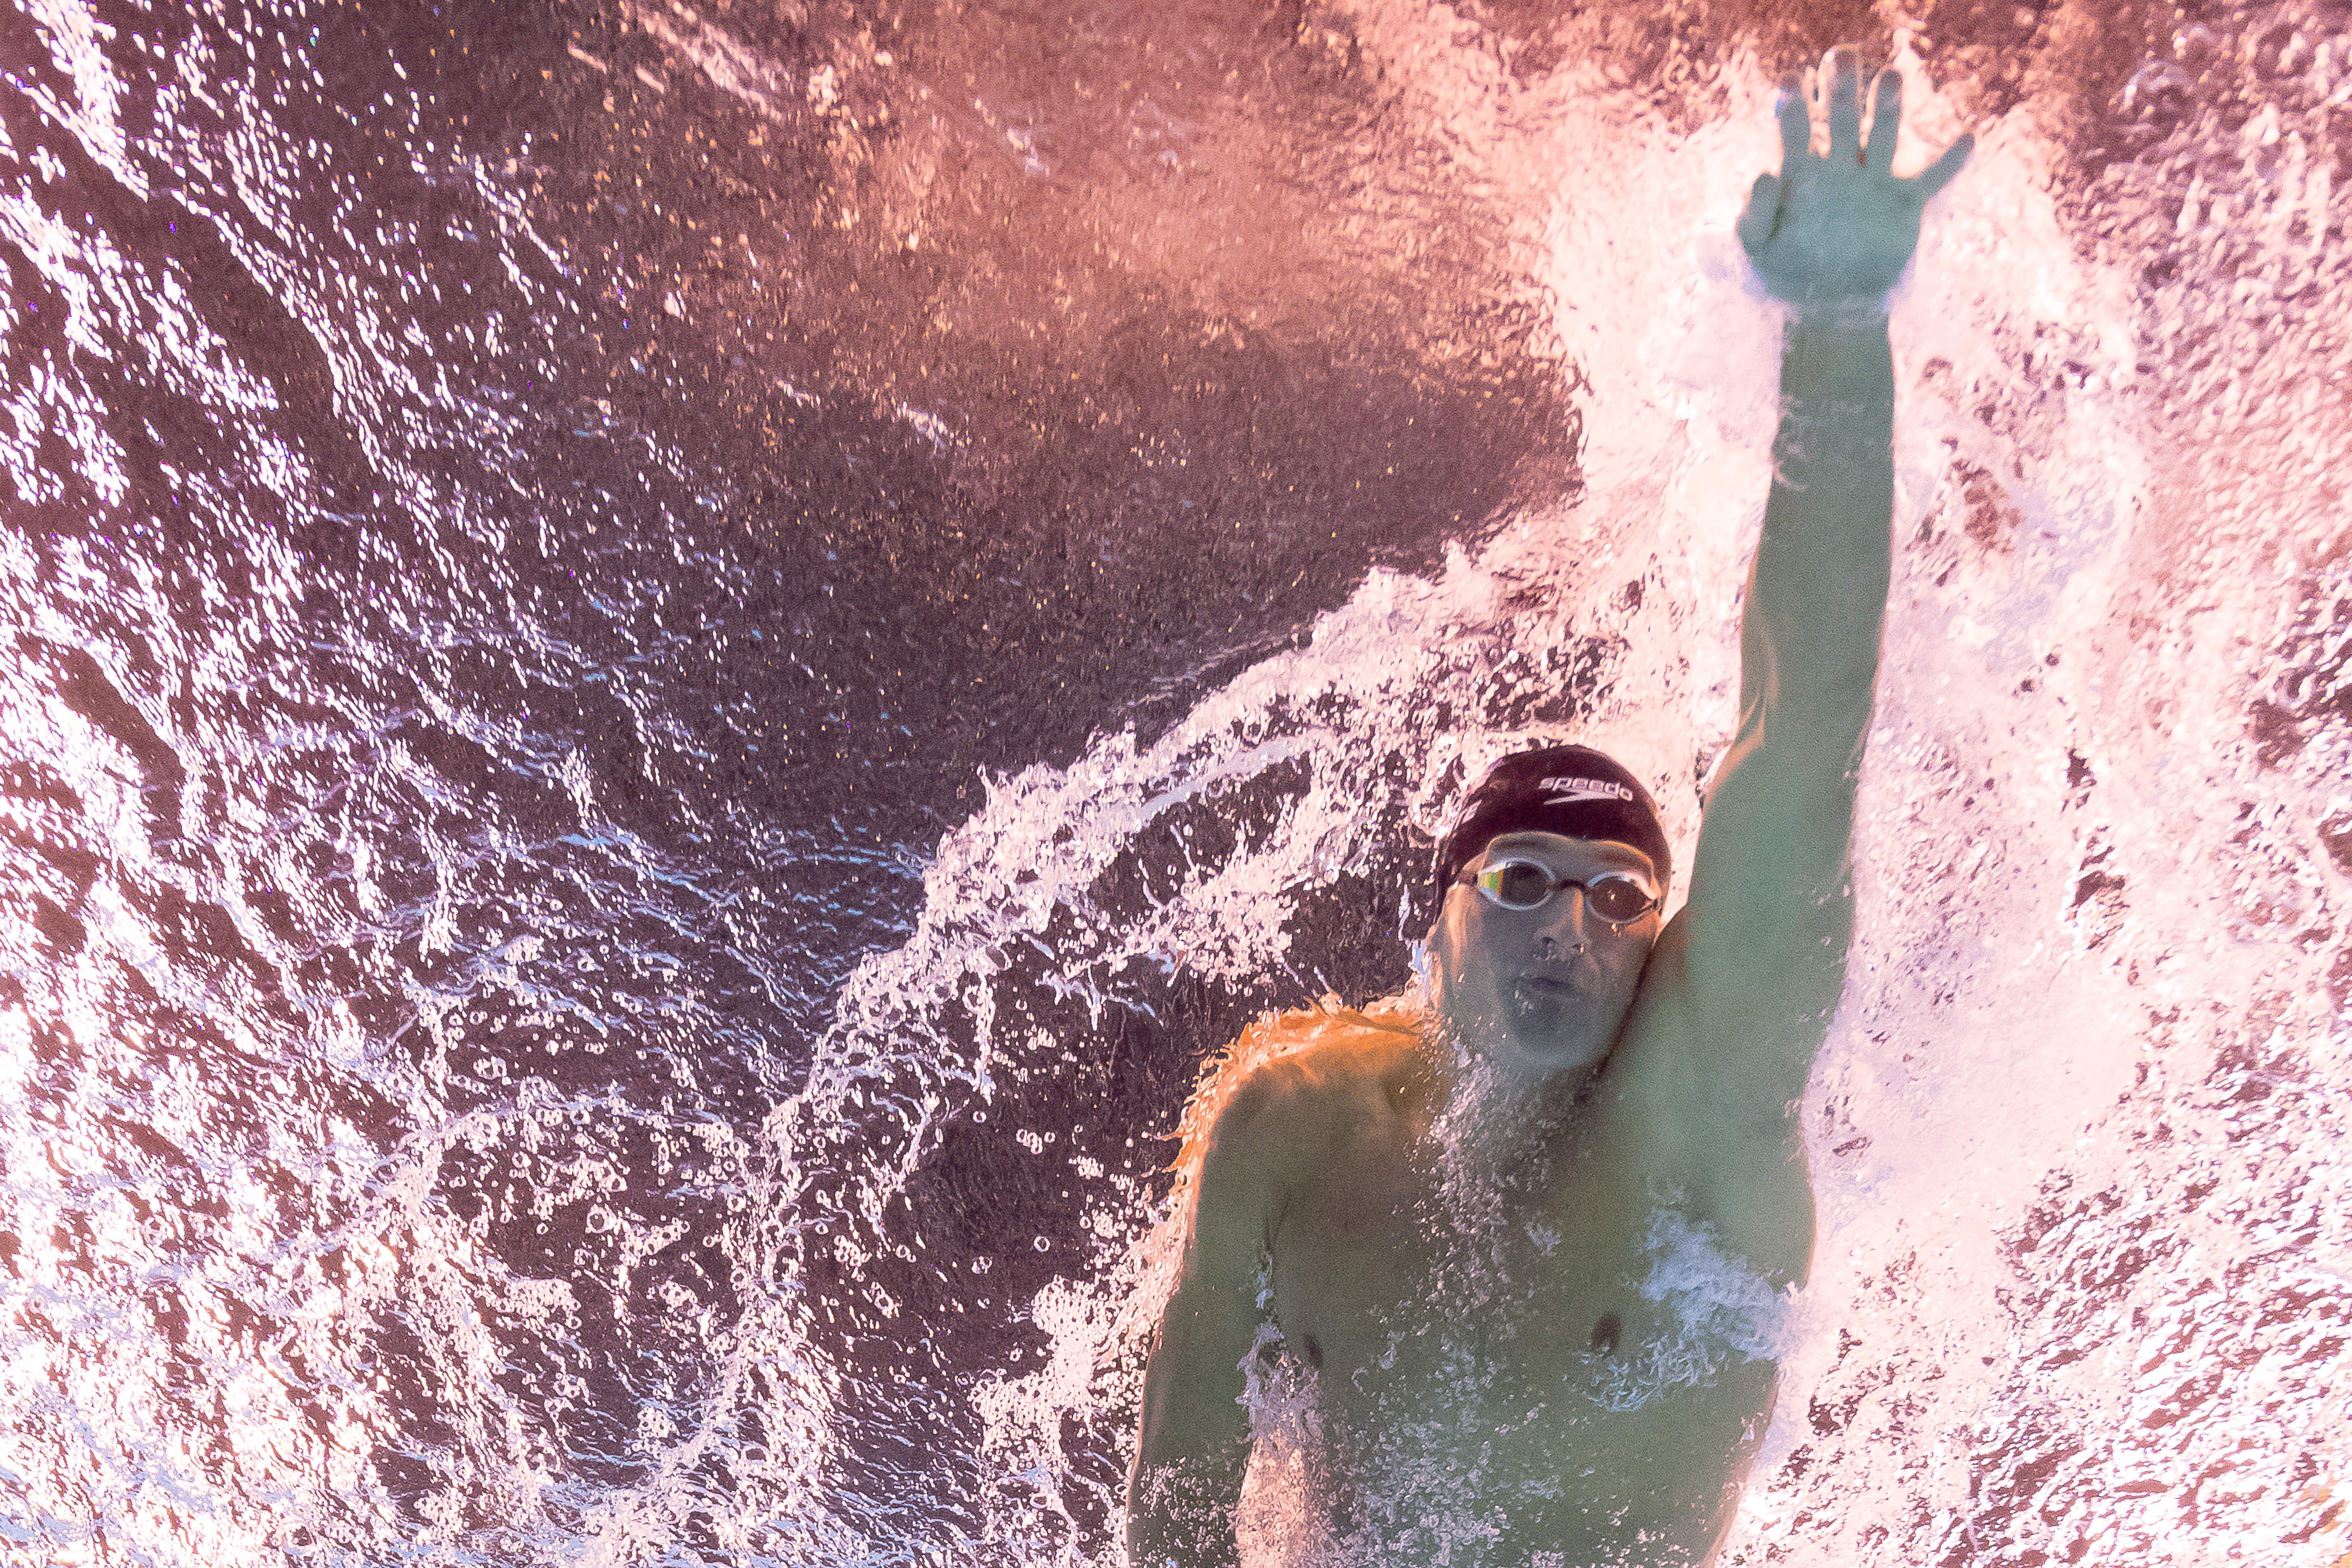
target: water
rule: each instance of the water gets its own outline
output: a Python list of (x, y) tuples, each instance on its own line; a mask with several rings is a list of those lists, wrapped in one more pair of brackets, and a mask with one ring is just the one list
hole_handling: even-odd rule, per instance
[(1804, 14), (1362, 7), (907, 11), (717, 4), (141, 7), (25, 0), (0, 36), (5, 380), (5, 974), (0, 1019), (0, 1556), (26, 1563), (1111, 1563), (1141, 1348), (1164, 1279), (1177, 1118), (1206, 1063), (1263, 1009), (1406, 984), (1427, 842), (1465, 772), (1533, 732), (1592, 740), (1652, 778), (1682, 843), (1731, 721), (1732, 615), (1764, 488), (1773, 334), (1728, 234), (1746, 182), (1773, 157), (1769, 78), (1851, 26), (1906, 55), (1921, 143), (1976, 127), (1979, 157), (1936, 213), (1898, 319), (1898, 570), (1857, 851), (1862, 932), (1851, 989), (1804, 1109), (1823, 1223), (1773, 1426), (1725, 1563), (2337, 1563), (2352, 1426), (2329, 1397), (2352, 1313), (2343, 1121), (2352, 973), (2352, 572), (2342, 502), (2351, 291), (2340, 159), (2352, 40), (2323, 8), (1925, 7), (1901, 26)]

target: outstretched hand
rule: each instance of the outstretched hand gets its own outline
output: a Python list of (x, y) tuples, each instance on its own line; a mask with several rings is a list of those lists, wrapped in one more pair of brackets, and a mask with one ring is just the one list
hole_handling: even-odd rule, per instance
[(1830, 148), (1826, 158), (1812, 153), (1810, 104), (1792, 79), (1784, 88), (1780, 111), (1783, 145), (1782, 172), (1758, 177), (1738, 226), (1740, 240), (1769, 291), (1804, 311), (1879, 308), (1903, 272), (1917, 242), (1921, 209), (1960, 172), (1974, 142), (1965, 134), (1916, 177), (1897, 179), (1891, 173), (1901, 114), (1902, 79), (1892, 68), (1878, 76), (1874, 121), (1867, 149), (1861, 141), (1859, 61), (1853, 50), (1834, 51), (1826, 98)]

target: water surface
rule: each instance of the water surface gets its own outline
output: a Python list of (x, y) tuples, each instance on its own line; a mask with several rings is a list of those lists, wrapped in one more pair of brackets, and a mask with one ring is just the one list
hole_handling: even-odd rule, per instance
[(1897, 321), (1899, 561), (1856, 862), (1864, 926), (1850, 994), (1805, 1109), (1824, 1222), (1804, 1331), (1727, 1563), (2336, 1563), (2352, 1427), (2326, 1397), (2352, 1313), (2343, 1121), (2352, 970), (2352, 574), (2344, 513), (2351, 37), (2328, 9), (1938, 5), (1917, 14), (1432, 6), (165, 5), (20, 0), (0, 32), (5, 613), (18, 657), (1, 675), (0, 1554), (28, 1563), (1109, 1563), (1171, 1193), (1169, 1135), (1204, 1063), (1261, 1010), (1403, 984), (1428, 845), (1465, 772), (1531, 734), (1591, 739), (1646, 773), (1685, 839), (1730, 723), (1738, 574), (1764, 498), (1774, 337), (1728, 233), (1748, 180), (1773, 158), (1769, 82), (1843, 36), (1903, 53), (1921, 149), (1974, 126), (1981, 153), (1936, 214)]

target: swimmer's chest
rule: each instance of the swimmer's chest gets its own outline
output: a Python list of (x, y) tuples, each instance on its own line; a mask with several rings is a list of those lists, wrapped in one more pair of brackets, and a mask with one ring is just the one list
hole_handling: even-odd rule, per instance
[(1308, 1379), (1348, 1479), (1332, 1483), (1390, 1498), (1389, 1514), (1420, 1520), (1454, 1510), (1501, 1535), (1497, 1561), (1531, 1561), (1537, 1546), (1571, 1561), (1610, 1559), (1635, 1541), (1676, 1561), (1702, 1559), (1723, 1526), (1722, 1504), (1751, 1453), (1773, 1399), (1771, 1363), (1733, 1358), (1699, 1380), (1659, 1375), (1682, 1349), (1665, 1307), (1643, 1295), (1661, 1190), (1638, 1163), (1587, 1160), (1517, 1212), (1494, 1213), (1465, 1244), (1433, 1236), (1432, 1176), (1367, 1148), (1294, 1192), (1273, 1237), (1272, 1307), (1285, 1352)]
[(1274, 1312), (1288, 1352), (1312, 1368), (1325, 1389), (1345, 1405), (1418, 1398), (1417, 1384), (1457, 1379), (1466, 1355), (1493, 1390), (1517, 1382), (1563, 1394), (1610, 1386), (1621, 1364), (1658, 1331), (1657, 1308), (1638, 1288), (1649, 1264), (1644, 1246), (1658, 1210), (1659, 1188), (1639, 1162), (1600, 1149), (1554, 1161), (1557, 1168), (1518, 1191), (1466, 1190), (1458, 1179), (1450, 1183), (1402, 1140), (1376, 1131), (1344, 1142), (1314, 1179), (1293, 1189), (1272, 1238)]

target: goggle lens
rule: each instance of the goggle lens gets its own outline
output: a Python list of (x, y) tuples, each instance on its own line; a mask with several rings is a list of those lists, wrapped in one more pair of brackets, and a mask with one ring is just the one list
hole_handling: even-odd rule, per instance
[(1587, 884), (1586, 890), (1591, 910), (1601, 918), (1614, 923), (1622, 923), (1637, 918), (1647, 911), (1654, 901), (1649, 893), (1631, 878), (1617, 876), (1602, 876)]
[(1531, 910), (1543, 904), (1553, 893), (1555, 883), (1549, 870), (1538, 864), (1512, 860), (1481, 873), (1478, 885), (1495, 901), (1511, 910)]
[(1655, 899), (1634, 877), (1607, 872), (1582, 883), (1556, 879), (1548, 868), (1528, 860), (1506, 860), (1477, 872), (1475, 882), (1484, 895), (1498, 906), (1520, 912), (1540, 908), (1562, 887), (1580, 886), (1585, 890), (1589, 910), (1598, 918), (1615, 925), (1636, 920), (1654, 907)]

